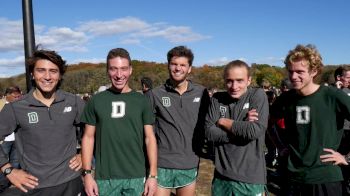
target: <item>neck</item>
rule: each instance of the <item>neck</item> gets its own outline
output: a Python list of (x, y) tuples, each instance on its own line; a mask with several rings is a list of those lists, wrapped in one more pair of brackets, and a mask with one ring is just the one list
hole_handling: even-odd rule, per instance
[(188, 86), (188, 82), (189, 81), (185, 80), (181, 82), (176, 82), (172, 80), (171, 79), (171, 83), (175, 90), (181, 95), (187, 90)]
[(299, 90), (297, 90), (297, 93), (303, 96), (307, 96), (312, 94), (318, 90), (320, 86), (320, 85), (313, 83), (310, 84), (306, 87), (303, 88)]
[(49, 92), (44, 92), (37, 88), (33, 91), (33, 96), (38, 100), (47, 106), (50, 106), (54, 100), (55, 98), (55, 91)]
[(132, 91), (132, 89), (128, 86), (126, 86), (122, 89), (118, 89), (113, 86), (112, 87), (113, 91), (120, 93), (127, 93)]

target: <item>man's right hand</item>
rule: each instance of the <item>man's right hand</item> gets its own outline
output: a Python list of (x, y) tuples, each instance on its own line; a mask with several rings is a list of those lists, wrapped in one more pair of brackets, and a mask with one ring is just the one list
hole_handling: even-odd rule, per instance
[(38, 178), (29, 174), (23, 170), (21, 169), (13, 169), (11, 173), (6, 176), (11, 183), (22, 191), (24, 192), (28, 192), (28, 188), (33, 189), (39, 184), (38, 182)]
[(98, 187), (96, 182), (93, 178), (91, 174), (88, 174), (84, 176), (84, 183), (85, 191), (88, 196), (98, 196)]
[(257, 109), (250, 109), (252, 110), (248, 111), (247, 115), (246, 120), (252, 122), (258, 121), (258, 116), (259, 116), (257, 111), (255, 110)]

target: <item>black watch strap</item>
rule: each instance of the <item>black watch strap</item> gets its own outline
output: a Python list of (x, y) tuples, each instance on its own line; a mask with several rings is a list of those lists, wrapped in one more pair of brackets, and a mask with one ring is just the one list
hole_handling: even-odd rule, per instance
[(12, 171), (14, 168), (15, 167), (9, 167), (5, 169), (3, 173), (4, 173), (5, 176), (9, 175)]
[(82, 176), (86, 176), (88, 174), (92, 174), (92, 170), (83, 170), (82, 172)]

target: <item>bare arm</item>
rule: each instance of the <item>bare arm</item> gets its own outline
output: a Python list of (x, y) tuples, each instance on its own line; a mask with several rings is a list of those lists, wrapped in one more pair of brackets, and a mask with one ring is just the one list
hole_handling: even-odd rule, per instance
[[(155, 136), (153, 130), (153, 126), (151, 125), (144, 125), (145, 137), (146, 149), (150, 167), (150, 176), (157, 176), (157, 145)], [(146, 181), (144, 195), (148, 195), (151, 196), (155, 194), (157, 187), (157, 183), (156, 178), (148, 178)]]
[[(86, 124), (84, 134), (82, 140), (82, 161), (83, 169), (88, 170), (92, 170), (91, 161), (92, 163), (94, 145), (95, 137), (96, 127), (91, 125)], [(91, 174), (87, 174), (84, 178), (84, 182), (85, 190), (88, 196), (94, 196), (98, 195), (98, 188), (96, 183), (92, 175)]]

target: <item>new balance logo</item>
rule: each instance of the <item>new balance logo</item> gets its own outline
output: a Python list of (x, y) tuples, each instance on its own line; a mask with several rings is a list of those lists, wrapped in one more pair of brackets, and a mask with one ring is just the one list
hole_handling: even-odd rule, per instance
[(194, 98), (193, 102), (199, 102), (200, 101), (200, 97), (195, 97), (197, 98)]
[(63, 113), (71, 112), (72, 111), (72, 107), (70, 106), (66, 107), (65, 106)]
[(245, 109), (249, 109), (249, 103), (245, 103), (243, 107), (243, 111)]

